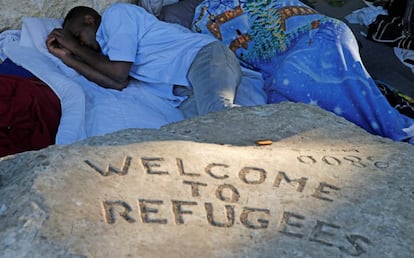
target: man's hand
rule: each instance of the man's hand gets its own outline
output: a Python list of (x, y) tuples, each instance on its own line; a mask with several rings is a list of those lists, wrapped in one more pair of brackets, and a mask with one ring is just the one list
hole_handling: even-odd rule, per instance
[(48, 49), (50, 53), (51, 53), (55, 56), (61, 59), (63, 59), (67, 57), (72, 55), (72, 52), (65, 48), (61, 46), (57, 38), (55, 31), (59, 29), (56, 29), (49, 34), (47, 39), (46, 42), (47, 49)]
[(49, 34), (48, 39), (53, 38), (59, 45), (60, 46), (68, 50), (72, 53), (74, 53), (77, 47), (79, 47), (81, 44), (78, 39), (75, 38), (71, 33), (67, 32), (66, 33), (63, 29), (57, 28), (56, 28)]

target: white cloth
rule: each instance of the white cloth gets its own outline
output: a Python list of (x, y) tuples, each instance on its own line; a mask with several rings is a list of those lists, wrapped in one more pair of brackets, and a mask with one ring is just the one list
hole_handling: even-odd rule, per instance
[(400, 61), (403, 64), (409, 68), (410, 68), (413, 73), (414, 73), (414, 50), (412, 50), (400, 48), (395, 47), (394, 49), (394, 53), (396, 56)]
[(20, 38), (20, 30), (7, 30), (0, 33), (0, 60), (3, 61), (8, 57), (3, 53), (3, 48), (7, 46), (7, 44), (14, 42), (19, 42)]
[(350, 23), (355, 24), (359, 24), (367, 26), (374, 22), (378, 15), (386, 15), (388, 14), (387, 10), (383, 9), (383, 7), (379, 6), (368, 6), (370, 7), (365, 7), (354, 11), (350, 14), (349, 14), (344, 18)]

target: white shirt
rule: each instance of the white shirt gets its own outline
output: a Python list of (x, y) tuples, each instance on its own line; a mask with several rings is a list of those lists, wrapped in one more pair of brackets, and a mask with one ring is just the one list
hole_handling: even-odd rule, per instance
[(153, 83), (160, 85), (170, 85), (171, 89), (173, 84), (188, 86), (187, 73), (198, 51), (204, 46), (216, 40), (211, 36), (192, 32), (184, 27), (177, 25), (160, 21), (154, 16), (150, 14), (142, 8), (136, 5), (123, 3), (117, 3), (110, 6), (103, 14), (101, 23), (97, 32), (97, 40), (101, 47), (103, 54), (108, 56), (111, 61), (121, 61), (134, 62), (130, 72), (130, 76), (144, 82)]

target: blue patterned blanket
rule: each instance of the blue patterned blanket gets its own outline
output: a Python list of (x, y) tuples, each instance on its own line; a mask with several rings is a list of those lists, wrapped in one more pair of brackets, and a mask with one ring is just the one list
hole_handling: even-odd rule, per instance
[(362, 64), (356, 39), (347, 25), (341, 21), (321, 14), (297, 0), (204, 0), (196, 9), (192, 29), (196, 32), (213, 35), (234, 51), (243, 66), (262, 73), (265, 83), (265, 88), (268, 98), (268, 103), (278, 103), (282, 101), (300, 102), (318, 106), (334, 113), (358, 125), (371, 133), (401, 141), (413, 137), (414, 120), (401, 114), (390, 105)]

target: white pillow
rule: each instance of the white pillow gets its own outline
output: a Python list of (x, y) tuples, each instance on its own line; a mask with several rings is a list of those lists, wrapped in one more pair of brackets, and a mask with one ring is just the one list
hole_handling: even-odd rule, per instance
[(50, 32), (55, 28), (62, 28), (63, 19), (46, 18), (34, 17), (24, 17), (22, 20), (22, 28), (20, 40), (20, 46), (34, 47), (38, 49), (43, 52), (48, 52), (45, 42)]
[(72, 77), (80, 75), (75, 71), (67, 66), (59, 59), (50, 53), (47, 48), (45, 43), (48, 36), (53, 29), (58, 28), (62, 28), (63, 19), (52, 18), (38, 17), (24, 17), (22, 20), (22, 27), (20, 39), (20, 46), (27, 47), (34, 47), (47, 56), (54, 62), (57, 67), (59, 67), (66, 76)]

